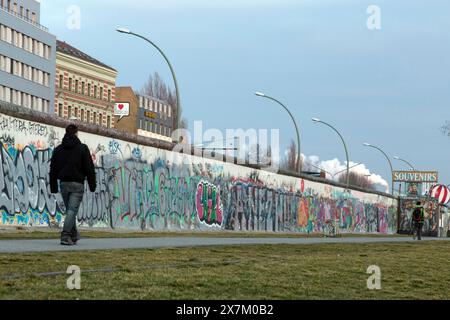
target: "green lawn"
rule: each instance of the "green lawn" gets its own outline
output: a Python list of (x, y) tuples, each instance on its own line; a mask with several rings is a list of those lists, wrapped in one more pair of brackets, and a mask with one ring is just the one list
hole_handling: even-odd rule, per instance
[[(448, 242), (417, 242), (401, 244), (338, 244), (316, 245), (265, 245), (145, 250), (125, 250), (65, 253), (13, 254), (0, 254), (0, 299), (200, 299), (393, 299), (450, 299), (450, 247)], [(65, 287), (68, 275), (64, 274), (69, 265), (79, 265), (82, 271), (81, 280), (82, 291), (71, 291)], [(365, 273), (370, 265), (379, 265), (382, 273), (382, 290), (369, 291), (366, 285), (369, 275)], [(63, 272), (59, 275), (45, 276), (37, 273)], [(97, 272), (88, 272), (87, 270), (104, 270)]]

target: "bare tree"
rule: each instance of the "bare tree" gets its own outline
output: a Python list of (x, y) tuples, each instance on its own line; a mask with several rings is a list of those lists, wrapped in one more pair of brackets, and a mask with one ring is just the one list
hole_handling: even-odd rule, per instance
[(272, 161), (272, 151), (270, 145), (266, 148), (262, 147), (258, 142), (256, 145), (252, 145), (250, 148), (249, 152), (247, 154), (247, 161), (251, 163), (251, 164), (255, 164), (263, 166), (267, 166), (271, 165)]
[(180, 128), (183, 129), (188, 129), (188, 122), (187, 118), (183, 117), (180, 122)]
[(285, 170), (295, 172), (296, 170), (297, 152), (297, 148), (295, 143), (292, 139), (291, 142), (287, 150), (286, 156), (285, 157), (281, 164), (281, 168)]
[(446, 121), (444, 125), (441, 128), (443, 134), (449, 136), (450, 138), (450, 121)]
[[(376, 190), (375, 186), (374, 185), (370, 180), (369, 178), (362, 174), (353, 172), (350, 172), (349, 177), (349, 182), (351, 186), (361, 187), (362, 188), (370, 190)], [(347, 183), (347, 173), (340, 175), (338, 181), (343, 184)]]
[[(178, 107), (177, 102), (176, 91), (169, 88), (159, 74), (156, 72), (152, 75), (150, 75), (147, 81), (141, 89), (140, 92), (141, 94), (150, 96), (165, 102), (172, 107), (173, 113), (173, 127), (175, 128), (177, 127), (177, 123)], [(186, 118), (181, 118), (182, 110), (180, 110), (180, 119), (182, 119), (180, 122), (180, 128), (184, 128), (187, 129), (187, 122)]]

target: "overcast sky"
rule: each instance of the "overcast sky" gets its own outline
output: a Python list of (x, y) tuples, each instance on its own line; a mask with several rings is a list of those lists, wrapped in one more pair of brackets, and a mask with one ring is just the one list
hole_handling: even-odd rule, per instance
[[(440, 128), (450, 116), (450, 2), (446, 0), (398, 0), (394, 1), (334, 0), (135, 0), (124, 1), (112, 0), (42, 0), (41, 21), (56, 36), (118, 70), (117, 85), (129, 85), (140, 89), (150, 73), (157, 71), (171, 84), (171, 78), (167, 67), (157, 52), (141, 40), (115, 32), (115, 27), (124, 26), (149, 37), (165, 51), (175, 68), (179, 82), (184, 113), (192, 129), (194, 120), (203, 120), (203, 128), (255, 128), (280, 129), (282, 149), (296, 136), (288, 114), (276, 105), (253, 95), (253, 91), (263, 91), (281, 100), (292, 110), (300, 125), (302, 137), (302, 154), (321, 158), (317, 162), (338, 158), (342, 164), (345, 160), (344, 150), (337, 135), (325, 126), (312, 124), (310, 118), (318, 117), (332, 124), (341, 131), (348, 144), (351, 161), (364, 164), (370, 171), (390, 180), (389, 166), (381, 154), (362, 145), (366, 141), (381, 147), (391, 156), (398, 155), (413, 163), (419, 169), (440, 171), (441, 183), (450, 184), (450, 139), (441, 133)], [(369, 30), (366, 25), (369, 15), (366, 11), (371, 4), (381, 8), (381, 30)], [(78, 6), (81, 11), (80, 29), (69, 29), (66, 22), (70, 21), (72, 5)], [(394, 161), (395, 169), (408, 169), (404, 164)], [(339, 166), (339, 162), (328, 161), (327, 166)]]

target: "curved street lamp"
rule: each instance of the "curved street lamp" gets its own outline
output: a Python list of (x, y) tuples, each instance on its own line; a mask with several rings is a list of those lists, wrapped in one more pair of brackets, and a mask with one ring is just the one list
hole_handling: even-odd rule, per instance
[(317, 118), (312, 118), (312, 121), (316, 123), (321, 123), (329, 127), (337, 133), (341, 139), (344, 146), (345, 151), (346, 155), (347, 163), (347, 170), (346, 168), (347, 174), (347, 189), (351, 188), (350, 187), (350, 168), (349, 155), (348, 151), (347, 146), (343, 137), (338, 130), (331, 125)]
[(364, 146), (373, 148), (381, 152), (386, 158), (389, 164), (391, 171), (391, 181), (392, 189), (391, 194), (394, 195), (394, 188), (393, 175), (393, 171), (394, 171), (392, 163), (388, 155), (380, 148), (376, 146), (372, 145), (369, 143), (364, 143)]
[(291, 118), (294, 124), (296, 130), (298, 151), (296, 165), (296, 170), (297, 174), (302, 172), (301, 155), (301, 144), (299, 128), (297, 124), (293, 115), (287, 107), (278, 100), (272, 97), (260, 92), (255, 92), (255, 95), (259, 97), (265, 98), (273, 101), (277, 103), (281, 106), (287, 111)]
[(405, 160), (398, 157), (399, 156), (396, 156), (392, 157), (396, 160), (406, 163), (412, 170), (412, 171), (416, 171), (414, 167), (411, 164), (411, 163)]
[(142, 39), (146, 41), (156, 48), (163, 57), (167, 63), (170, 69), (174, 82), (176, 92), (177, 106), (177, 130), (180, 126), (180, 123), (181, 105), (180, 97), (179, 88), (175, 73), (173, 68), (169, 60), (162, 50), (154, 43), (150, 40), (147, 38), (143, 36), (130, 31), (129, 29), (123, 28), (119, 28), (115, 30), (120, 33), (132, 35)]

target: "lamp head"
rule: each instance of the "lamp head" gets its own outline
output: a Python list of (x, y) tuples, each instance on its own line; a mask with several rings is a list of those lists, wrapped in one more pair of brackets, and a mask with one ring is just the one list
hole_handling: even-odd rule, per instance
[(130, 34), (131, 32), (129, 29), (125, 28), (120, 28), (116, 29), (116, 31), (121, 33)]
[(364, 143), (363, 145), (367, 147), (370, 147), (372, 145), (369, 143)]
[(321, 120), (317, 118), (312, 118), (312, 121), (317, 123), (320, 122), (321, 122)]
[(265, 97), (267, 96), (263, 93), (259, 92), (255, 92), (255, 95), (261, 97)]
[(396, 160), (400, 160), (401, 159), (397, 156), (392, 157)]

